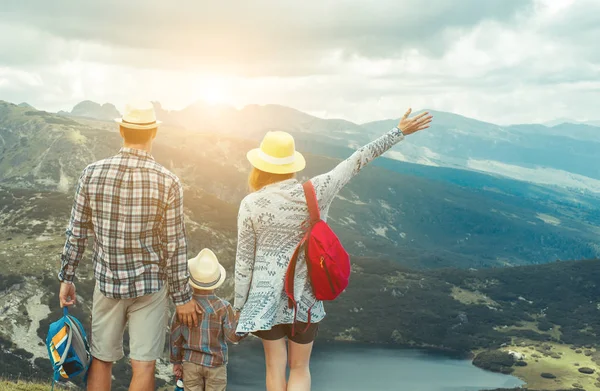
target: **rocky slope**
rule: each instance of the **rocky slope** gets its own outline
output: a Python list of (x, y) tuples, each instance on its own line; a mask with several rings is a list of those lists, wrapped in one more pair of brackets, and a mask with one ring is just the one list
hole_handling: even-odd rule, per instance
[[(559, 262), (538, 266), (474, 270), (488, 266), (526, 264), (598, 256), (597, 230), (600, 214), (593, 198), (557, 193), (541, 187), (464, 171), (418, 166), (386, 160), (378, 166), (370, 167), (342, 192), (331, 210), (331, 222), (353, 254), (353, 272), (350, 289), (328, 308), (329, 318), (320, 335), (323, 339), (433, 348), (465, 354), (481, 348), (542, 344), (596, 344), (595, 337), (600, 331), (597, 314), (599, 262)], [(114, 154), (121, 143), (113, 123), (60, 116), (0, 102), (0, 263), (0, 361), (7, 364), (0, 368), (0, 376), (47, 379), (48, 365), (41, 342), (50, 321), (58, 317), (56, 272), (75, 182), (86, 163)], [(162, 127), (153, 153), (156, 159), (181, 177), (185, 185), (185, 209), (191, 256), (204, 247), (212, 247), (231, 273), (234, 257), (237, 205), (244, 195), (247, 167), (243, 153), (256, 143), (217, 133), (184, 130)], [(79, 271), (77, 316), (89, 326), (89, 305), (93, 286), (88, 254)], [(313, 141), (315, 155), (309, 155), (308, 177), (333, 167), (347, 149), (333, 150), (330, 156), (319, 156), (328, 146)], [(124, 362), (117, 366), (115, 389), (124, 389), (129, 369)], [(159, 377), (168, 380), (168, 368), (164, 362), (159, 365)], [(222, 288), (222, 296), (231, 297), (232, 280)], [(447, 267), (441, 270), (414, 270), (433, 267)]]

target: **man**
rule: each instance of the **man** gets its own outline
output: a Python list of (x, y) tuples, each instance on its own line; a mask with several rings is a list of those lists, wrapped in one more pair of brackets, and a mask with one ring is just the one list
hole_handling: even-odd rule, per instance
[(151, 155), (152, 144), (160, 122), (156, 120), (154, 109), (150, 102), (127, 105), (122, 119), (117, 119), (124, 142), (120, 152), (115, 156), (93, 163), (84, 169), (79, 179), (70, 221), (66, 233), (67, 238), (62, 257), (62, 265), (58, 277), (61, 282), (59, 297), (61, 307), (75, 304), (76, 298), (74, 275), (85, 249), (89, 237), (93, 236), (93, 258), (96, 287), (94, 293), (92, 312), (91, 350), (93, 358), (88, 377), (88, 391), (109, 391), (111, 386), (112, 363), (123, 357), (123, 334), (127, 321), (129, 325), (131, 366), (133, 371), (130, 391), (146, 391), (155, 389), (155, 361), (163, 355), (168, 315), (168, 290), (176, 306), (178, 318), (189, 327), (198, 325), (197, 313), (201, 311), (192, 295), (188, 282), (186, 233), (184, 223), (182, 185), (177, 177), (155, 161)]

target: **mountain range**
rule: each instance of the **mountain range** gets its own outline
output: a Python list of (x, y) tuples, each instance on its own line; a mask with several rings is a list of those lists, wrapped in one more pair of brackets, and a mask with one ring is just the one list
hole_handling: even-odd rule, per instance
[[(369, 166), (342, 191), (330, 210), (330, 222), (354, 258), (352, 280), (348, 293), (328, 309), (329, 319), (322, 332), (323, 339), (434, 348), (460, 352), (495, 347), (515, 340), (526, 343), (581, 344), (588, 344), (600, 326), (595, 320), (598, 264), (594, 259), (599, 257), (600, 198), (593, 185), (599, 165), (592, 148), (600, 142), (596, 127), (574, 124), (547, 127), (540, 125), (497, 126), (448, 113), (435, 112), (435, 124), (428, 131), (409, 137), (386, 155)], [(122, 142), (112, 119), (118, 116), (109, 104), (83, 104), (73, 113), (50, 113), (0, 100), (0, 263), (0, 361), (14, 363), (3, 372), (35, 379), (37, 373), (48, 373), (46, 353), (40, 343), (49, 322), (58, 316), (55, 273), (72, 202), (74, 186), (82, 169), (91, 162), (115, 154)], [(355, 149), (396, 125), (394, 120), (364, 124), (322, 119), (286, 107), (249, 105), (241, 110), (197, 104), (180, 111), (166, 111), (156, 102), (158, 117), (166, 123), (160, 130), (152, 153), (155, 159), (180, 177), (185, 187), (185, 209), (190, 257), (206, 246), (213, 249), (231, 274), (235, 257), (237, 207), (247, 191), (245, 154), (269, 129), (293, 131), (299, 149), (307, 155), (308, 167), (299, 177), (300, 181), (330, 169)], [(87, 323), (93, 286), (89, 253), (78, 270), (78, 291), (81, 296), (76, 314)], [(473, 165), (473, 160), (496, 162), (521, 169), (530, 175), (515, 180), (513, 167), (507, 174)], [(127, 389), (124, 380), (129, 367), (123, 362), (116, 367), (116, 389)], [(555, 182), (541, 178), (544, 170), (562, 173)], [(231, 298), (233, 281), (228, 280), (222, 289), (223, 297)], [(167, 364), (159, 363), (159, 377), (169, 380)], [(564, 174), (581, 181), (564, 183)], [(586, 262), (554, 262), (573, 259), (591, 259)], [(598, 359), (595, 355), (584, 362), (592, 366)], [(547, 294), (556, 287), (556, 295)]]
[[(367, 174), (359, 175), (342, 193), (332, 207), (331, 222), (347, 239), (350, 250), (360, 256), (392, 257), (402, 263), (414, 267), (449, 266), (474, 267), (539, 263), (557, 259), (593, 258), (600, 254), (596, 238), (599, 222), (598, 199), (593, 192), (574, 192), (558, 186), (549, 187), (468, 170), (417, 164), (386, 158), (367, 168)], [(240, 116), (255, 119), (239, 122), (247, 125), (240, 134), (224, 126), (214, 129), (189, 130), (166, 126), (160, 132), (153, 153), (157, 160), (178, 174), (190, 191), (201, 191), (234, 209), (247, 192), (245, 151), (256, 145), (256, 138), (269, 129), (295, 129), (300, 150), (309, 151), (309, 164), (302, 176), (307, 177), (325, 172), (353, 150), (344, 144), (332, 145), (330, 136), (355, 128), (356, 143), (367, 142), (372, 138), (361, 126), (342, 121), (314, 119), (314, 124), (290, 122), (290, 118), (315, 118), (291, 109), (253, 106), (238, 112)], [(73, 116), (62, 116), (3, 103), (0, 107), (0, 186), (70, 193), (81, 171), (89, 162), (112, 155), (119, 148), (120, 138), (114, 123)], [(415, 134), (389, 153), (403, 153), (414, 148)], [(267, 121), (270, 111), (280, 113)], [(391, 127), (381, 125), (382, 134)], [(447, 125), (440, 119), (438, 129)], [(431, 133), (443, 133), (432, 127)]]
[[(552, 126), (532, 124), (501, 126), (450, 113), (428, 110), (436, 117), (430, 130), (413, 135), (408, 146), (385, 155), (391, 159), (425, 165), (456, 168), (487, 173), (550, 186), (556, 186), (582, 192), (600, 193), (600, 133), (599, 122), (592, 121), (585, 123), (559, 121)], [(159, 102), (154, 102), (158, 118), (168, 125), (195, 131), (213, 132), (252, 139), (260, 139), (265, 131), (276, 129), (292, 132), (302, 142), (310, 145), (316, 140), (324, 144), (354, 149), (379, 136), (383, 130), (395, 126), (398, 119), (391, 119), (359, 124), (339, 119), (321, 119), (288, 107), (273, 105), (249, 105), (239, 110), (225, 105), (211, 105), (197, 102), (181, 110), (166, 111)], [(102, 106), (96, 103), (85, 101), (75, 106), (70, 114), (102, 120), (111, 120), (119, 115), (114, 105), (107, 103)]]

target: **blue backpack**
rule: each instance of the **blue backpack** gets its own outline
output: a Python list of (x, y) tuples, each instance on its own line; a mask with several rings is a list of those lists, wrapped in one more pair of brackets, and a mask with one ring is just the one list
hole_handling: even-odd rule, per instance
[(63, 307), (63, 317), (49, 326), (49, 330), (46, 341), (49, 357), (54, 370), (53, 383), (61, 379), (70, 379), (81, 374), (84, 374), (84, 381), (87, 380), (87, 374), (91, 361), (91, 356), (86, 334), (81, 322), (73, 316), (68, 314), (68, 307)]

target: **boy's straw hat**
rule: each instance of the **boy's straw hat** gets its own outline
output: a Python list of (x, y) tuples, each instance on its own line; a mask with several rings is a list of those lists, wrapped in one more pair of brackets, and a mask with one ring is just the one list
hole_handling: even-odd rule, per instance
[(288, 133), (280, 131), (271, 131), (266, 134), (259, 148), (253, 149), (247, 153), (247, 158), (254, 167), (262, 171), (275, 174), (288, 174), (298, 172), (305, 168), (306, 163), (303, 155), (295, 150), (295, 145), (294, 138)]
[(188, 267), (190, 274), (189, 282), (192, 287), (203, 290), (212, 290), (218, 288), (224, 283), (226, 276), (226, 271), (222, 265), (221, 266), (215, 254), (209, 249), (205, 248), (194, 258), (188, 260)]
[(115, 122), (126, 128), (137, 130), (148, 130), (156, 128), (161, 124), (161, 121), (157, 121), (154, 107), (151, 102), (145, 101), (140, 102), (130, 103), (126, 105), (122, 118), (115, 119)]

